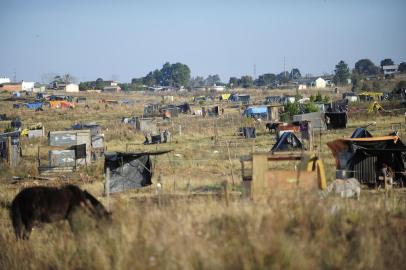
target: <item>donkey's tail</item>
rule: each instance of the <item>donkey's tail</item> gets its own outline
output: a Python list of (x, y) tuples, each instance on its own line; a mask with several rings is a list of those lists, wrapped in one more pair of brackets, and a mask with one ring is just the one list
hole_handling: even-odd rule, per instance
[(11, 214), (12, 223), (15, 233), (17, 239), (21, 239), (23, 238), (24, 230), (24, 225), (23, 223), (20, 209), (19, 204), (17, 201), (13, 201), (11, 207), (10, 216)]

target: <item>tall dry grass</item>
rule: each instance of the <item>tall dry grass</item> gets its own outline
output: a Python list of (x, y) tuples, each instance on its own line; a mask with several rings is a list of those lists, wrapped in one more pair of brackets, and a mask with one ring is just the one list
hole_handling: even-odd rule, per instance
[(402, 269), (405, 263), (406, 240), (404, 236), (406, 232), (405, 194), (392, 193), (389, 197), (374, 195), (364, 197), (361, 201), (313, 197), (299, 197), (289, 200), (272, 200), (265, 204), (256, 204), (246, 201), (237, 200), (227, 205), (222, 201), (206, 198), (183, 197), (177, 200), (166, 200), (166, 203), (140, 202), (115, 198), (112, 206), (114, 222), (99, 229), (79, 221), (79, 231), (75, 234), (71, 232), (67, 223), (61, 222), (36, 229), (29, 241), (16, 241), (9, 224), (3, 222), (0, 234), (0, 269), (221, 269), (344, 269)]

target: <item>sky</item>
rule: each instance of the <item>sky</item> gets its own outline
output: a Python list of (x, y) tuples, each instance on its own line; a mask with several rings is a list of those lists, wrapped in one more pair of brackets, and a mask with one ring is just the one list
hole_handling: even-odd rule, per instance
[(392, 58), (395, 63), (406, 62), (405, 0), (245, 0), (203, 0), (133, 0), (68, 0), (0, 0), (0, 75), (21, 80), (42, 82), (54, 74), (71, 74), (79, 81), (94, 80), (100, 77), (106, 80), (113, 79), (128, 83), (132, 78), (145, 76), (149, 71), (161, 68), (165, 62), (175, 63), (180, 62), (189, 66), (193, 76), (206, 76), (210, 74), (219, 74), (223, 82), (227, 82), (231, 76), (256, 75), (267, 73), (279, 73), (286, 69), (299, 68), (302, 74), (320, 75), (333, 72), (336, 64), (342, 59), (352, 68), (358, 59), (368, 58), (378, 65), (383, 58)]

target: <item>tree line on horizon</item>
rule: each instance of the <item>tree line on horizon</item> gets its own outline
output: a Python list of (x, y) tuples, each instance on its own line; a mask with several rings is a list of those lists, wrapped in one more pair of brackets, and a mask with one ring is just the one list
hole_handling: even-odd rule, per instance
[[(294, 68), (289, 71), (283, 71), (277, 74), (271, 73), (260, 74), (256, 79), (249, 75), (244, 75), (240, 77), (230, 77), (227, 83), (222, 82), (218, 74), (209, 75), (205, 78), (201, 76), (191, 77), (191, 70), (186, 64), (178, 63), (173, 64), (166, 62), (161, 69), (156, 69), (148, 73), (143, 77), (133, 78), (130, 83), (123, 83), (119, 84), (124, 91), (141, 90), (145, 87), (161, 86), (165, 86), (177, 88), (182, 86), (192, 88), (219, 85), (233, 87), (250, 88), (255, 87), (270, 88), (289, 83), (296, 82), (303, 78), (299, 68)], [(365, 78), (382, 74), (382, 66), (395, 64), (391, 58), (381, 60), (379, 68), (369, 59), (361, 59), (356, 62), (353, 69), (350, 69), (347, 63), (342, 60), (337, 63), (332, 77), (334, 84), (340, 86), (347, 85), (350, 79), (353, 86), (353, 91), (361, 90), (365, 90)], [(94, 81), (81, 82), (79, 86), (81, 90), (96, 89), (102, 89), (105, 83), (101, 77)], [(403, 62), (398, 65), (398, 71), (402, 73), (406, 73), (406, 63)]]

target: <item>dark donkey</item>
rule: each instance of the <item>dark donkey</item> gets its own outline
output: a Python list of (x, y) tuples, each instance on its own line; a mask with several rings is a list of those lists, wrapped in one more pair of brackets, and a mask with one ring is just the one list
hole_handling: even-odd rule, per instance
[(67, 219), (72, 227), (72, 217), (75, 212), (80, 209), (84, 210), (97, 219), (105, 219), (110, 220), (110, 214), (98, 200), (89, 193), (80, 189), (79, 187), (72, 185), (67, 185), (60, 188), (48, 187), (32, 187), (22, 190), (14, 199), (11, 206), (11, 216), (13, 225), (17, 239), (28, 239), (34, 225), (39, 222), (48, 223), (54, 222), (60, 220)]

